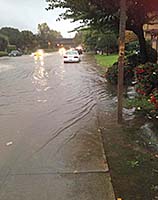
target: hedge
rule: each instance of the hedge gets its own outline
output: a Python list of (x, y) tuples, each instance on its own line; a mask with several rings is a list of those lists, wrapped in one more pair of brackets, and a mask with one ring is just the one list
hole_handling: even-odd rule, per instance
[(4, 51), (0, 51), (0, 57), (5, 56), (9, 55), (8, 54), (8, 53)]

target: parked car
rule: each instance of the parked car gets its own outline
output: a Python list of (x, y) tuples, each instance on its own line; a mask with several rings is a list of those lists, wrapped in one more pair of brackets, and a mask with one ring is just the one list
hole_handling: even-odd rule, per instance
[(82, 49), (76, 49), (80, 55), (83, 53)]
[(80, 55), (83, 54), (83, 49), (79, 48), (76, 48), (76, 49)]
[(81, 54), (83, 53), (83, 49), (81, 45), (80, 45), (76, 47), (76, 49), (80, 55)]
[(23, 53), (18, 50), (13, 50), (7, 55), (9, 56), (13, 56), (13, 57), (17, 56), (21, 56), (22, 54)]
[(78, 52), (79, 51), (73, 50), (67, 50), (64, 55), (63, 57), (64, 63), (70, 63), (73, 62), (71, 63), (76, 62), (80, 62), (80, 56)]

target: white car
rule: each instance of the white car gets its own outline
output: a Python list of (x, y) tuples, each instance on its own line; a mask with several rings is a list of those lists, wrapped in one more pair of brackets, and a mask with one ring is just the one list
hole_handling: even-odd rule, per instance
[(76, 62), (80, 62), (80, 56), (78, 52), (79, 51), (73, 50), (67, 50), (64, 55), (63, 57), (64, 63), (70, 63), (73, 62), (71, 63)]

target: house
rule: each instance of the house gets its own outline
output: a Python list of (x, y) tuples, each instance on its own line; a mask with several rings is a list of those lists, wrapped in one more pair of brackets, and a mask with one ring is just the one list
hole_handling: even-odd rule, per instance
[(63, 47), (67, 48), (75, 47), (74, 39), (72, 38), (57, 38), (55, 41), (56, 46), (60, 47), (61, 46), (65, 46)]
[(144, 30), (144, 35), (146, 40), (151, 40), (152, 44), (152, 47), (158, 51), (158, 17), (157, 15), (157, 19), (155, 19), (148, 24), (145, 24), (143, 28)]

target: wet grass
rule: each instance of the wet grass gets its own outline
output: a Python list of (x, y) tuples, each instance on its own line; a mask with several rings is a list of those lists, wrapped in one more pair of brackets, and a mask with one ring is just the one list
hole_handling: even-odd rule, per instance
[(115, 192), (117, 198), (122, 198), (122, 200), (154, 200), (158, 199), (158, 155), (154, 152), (149, 151), (143, 144), (141, 140), (138, 135), (139, 129), (140, 127), (138, 121), (135, 121), (130, 124), (125, 124), (121, 126), (115, 125), (107, 125), (105, 130), (102, 128), (102, 132), (104, 140), (104, 144), (107, 157), (110, 169), (110, 171)]
[(110, 55), (106, 56), (108, 55), (95, 55), (95, 56), (97, 63), (98, 64), (103, 67), (108, 67), (112, 66), (116, 61), (117, 63), (118, 57), (118, 55), (117, 54), (114, 54)]
[(144, 98), (141, 98), (127, 99), (126, 98), (124, 103), (125, 107), (130, 108), (136, 107), (137, 108), (143, 109), (145, 111), (153, 110), (154, 109), (154, 105), (149, 102), (148, 98), (142, 97)]

